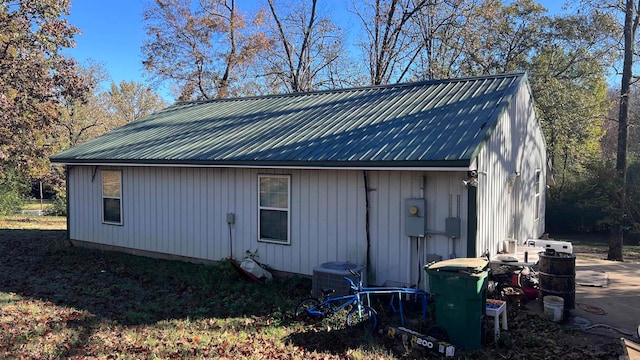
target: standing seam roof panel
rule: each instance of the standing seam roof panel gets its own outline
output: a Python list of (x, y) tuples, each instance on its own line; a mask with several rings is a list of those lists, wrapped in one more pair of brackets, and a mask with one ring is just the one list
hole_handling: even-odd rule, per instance
[(526, 74), (513, 74), (468, 78), (306, 93), (179, 103), (53, 156), (51, 161), (64, 162), (184, 162), (222, 164), (240, 161), (264, 162), (331, 163), (364, 162), (409, 162), (413, 163), (455, 160), (472, 161), (471, 157), (496, 125), (499, 116), (517, 90), (526, 79)]

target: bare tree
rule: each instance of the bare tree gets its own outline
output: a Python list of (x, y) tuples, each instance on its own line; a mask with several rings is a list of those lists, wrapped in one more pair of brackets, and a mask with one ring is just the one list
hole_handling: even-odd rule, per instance
[(467, 34), (478, 26), (474, 22), (478, 19), (477, 12), (480, 0), (433, 0), (428, 4), (421, 8), (412, 21), (416, 25), (423, 47), (416, 62), (416, 68), (413, 72), (415, 77), (422, 79), (432, 79), (449, 78), (460, 75), (460, 63), (464, 59), (469, 37)]
[(411, 0), (373, 0), (373, 2), (353, 4), (354, 12), (360, 19), (363, 25), (366, 39), (360, 44), (368, 60), (370, 80), (371, 84), (375, 85), (402, 81), (409, 71), (422, 51), (424, 44), (419, 34), (413, 29), (411, 20), (420, 14), (421, 10), (431, 3), (426, 0), (417, 1)]
[(511, 72), (524, 69), (532, 50), (536, 48), (543, 40), (542, 29), (546, 27), (545, 8), (532, 0), (516, 0), (506, 5), (497, 0), (484, 0), (475, 12), (476, 17), (474, 30), (467, 33), (468, 39), (465, 58), (462, 66), (464, 73), (472, 75), (480, 75)]
[(317, 5), (317, 0), (297, 3), (292, 2), (276, 4), (276, 0), (268, 0), (269, 7), (272, 17), (272, 35), (276, 44), (264, 59), (266, 76), (274, 78), (274, 88), (284, 87), (285, 91), (292, 92), (299, 92), (327, 88), (341, 87), (347, 82), (347, 78), (343, 76), (341, 65), (343, 59), (346, 55), (342, 41), (344, 37), (341, 29), (328, 17), (321, 15)]
[(80, 69), (80, 74), (88, 85), (85, 96), (81, 99), (73, 99), (63, 102), (63, 106), (61, 109), (61, 116), (51, 133), (51, 138), (47, 141), (57, 150), (66, 149), (99, 135), (106, 131), (105, 125), (108, 121), (108, 115), (105, 100), (101, 95), (100, 88), (100, 84), (110, 78), (103, 64), (90, 61)]
[(256, 14), (252, 22), (248, 23), (238, 9), (234, 0), (203, 0), (195, 2), (191, 0), (155, 0), (144, 12), (144, 18), (148, 38), (142, 49), (145, 58), (143, 64), (156, 80), (172, 82), (179, 90), (179, 100), (221, 98), (233, 94), (233, 86), (240, 81), (237, 68), (253, 61), (257, 53), (265, 49), (270, 45), (267, 38), (253, 26), (261, 21), (261, 13)]

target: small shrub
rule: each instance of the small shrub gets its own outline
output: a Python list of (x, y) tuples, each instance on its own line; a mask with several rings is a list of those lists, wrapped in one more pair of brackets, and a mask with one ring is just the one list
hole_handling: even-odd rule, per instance
[(14, 192), (9, 189), (0, 189), (0, 215), (12, 215), (18, 213), (23, 203), (23, 201), (19, 194)]
[(24, 199), (23, 195), (28, 191), (28, 187), (25, 181), (20, 176), (16, 170), (10, 169), (6, 169), (5, 172), (0, 175), (0, 215), (12, 215), (18, 213), (24, 203)]
[(63, 191), (56, 194), (53, 198), (52, 206), (46, 210), (46, 215), (61, 216), (67, 216), (67, 203), (66, 192)]

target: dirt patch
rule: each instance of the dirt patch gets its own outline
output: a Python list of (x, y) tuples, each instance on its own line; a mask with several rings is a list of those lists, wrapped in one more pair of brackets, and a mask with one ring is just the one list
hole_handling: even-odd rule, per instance
[(574, 325), (571, 318), (562, 323), (556, 323), (544, 318), (542, 306), (539, 301), (533, 300), (519, 308), (513, 303), (509, 309), (508, 316), (509, 330), (503, 331), (497, 343), (493, 340), (493, 333), (487, 333), (487, 345), (482, 349), (469, 354), (472, 358), (511, 359), (618, 359), (622, 352), (622, 348), (619, 341), (619, 334), (600, 332), (584, 331)]

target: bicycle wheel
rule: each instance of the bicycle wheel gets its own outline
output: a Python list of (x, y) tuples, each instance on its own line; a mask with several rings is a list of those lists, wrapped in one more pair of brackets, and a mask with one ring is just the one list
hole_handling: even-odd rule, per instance
[(368, 306), (359, 304), (353, 306), (352, 310), (348, 313), (347, 318), (347, 326), (352, 329), (359, 329), (369, 331), (373, 333), (375, 331), (377, 324), (377, 315), (374, 309), (373, 309)]
[(295, 312), (295, 317), (299, 319), (307, 319), (312, 317), (312, 315), (307, 311), (310, 309), (316, 307), (319, 303), (319, 301), (315, 299), (311, 298), (309, 298), (302, 300), (297, 306)]

